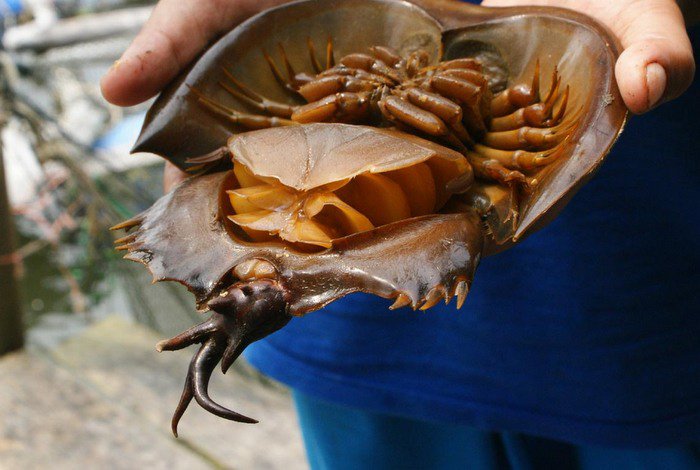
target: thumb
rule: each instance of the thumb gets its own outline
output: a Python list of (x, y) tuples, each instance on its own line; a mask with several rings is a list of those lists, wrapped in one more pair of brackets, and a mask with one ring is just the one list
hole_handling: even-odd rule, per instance
[(643, 113), (664, 102), (677, 97), (685, 91), (693, 80), (695, 66), (691, 44), (687, 35), (682, 14), (674, 0), (648, 0), (636, 2), (633, 9), (629, 3), (609, 25), (618, 36), (624, 50), (617, 61), (615, 73), (622, 96), (627, 107), (634, 113)]

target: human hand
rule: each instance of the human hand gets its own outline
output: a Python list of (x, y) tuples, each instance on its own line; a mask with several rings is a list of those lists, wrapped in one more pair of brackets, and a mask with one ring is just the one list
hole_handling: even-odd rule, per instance
[[(634, 113), (640, 114), (648, 111), (662, 103), (680, 96), (692, 82), (695, 70), (695, 65), (691, 44), (686, 32), (683, 15), (675, 0), (483, 0), (482, 6), (497, 7), (536, 5), (551, 6), (567, 8), (587, 14), (608, 27), (621, 43), (623, 50), (617, 62), (615, 72), (620, 92), (627, 107)], [(687, 6), (689, 14), (691, 8), (698, 8), (692, 3), (698, 0), (689, 0)]]

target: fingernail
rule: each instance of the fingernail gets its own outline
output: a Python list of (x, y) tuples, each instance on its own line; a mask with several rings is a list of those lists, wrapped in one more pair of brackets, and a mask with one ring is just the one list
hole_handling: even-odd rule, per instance
[(648, 108), (650, 109), (659, 103), (663, 96), (666, 89), (667, 81), (667, 76), (663, 67), (657, 63), (652, 63), (646, 66), (646, 78), (648, 98)]
[(113, 62), (107, 73), (111, 73), (117, 71), (121, 65), (122, 61), (122, 59), (120, 59)]

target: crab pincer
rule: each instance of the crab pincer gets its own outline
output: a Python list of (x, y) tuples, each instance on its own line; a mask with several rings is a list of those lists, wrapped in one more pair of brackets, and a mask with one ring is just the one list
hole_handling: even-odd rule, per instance
[(250, 282), (237, 283), (222, 292), (206, 304), (213, 312), (209, 319), (168, 340), (160, 341), (156, 347), (158, 351), (174, 351), (199, 343), (200, 348), (191, 361), (181, 398), (173, 417), (171, 425), (174, 436), (178, 435), (177, 427), (180, 420), (193, 398), (206, 410), (220, 417), (234, 421), (254, 424), (258, 421), (223, 407), (209, 398), (208, 389), (210, 377), (217, 364), (221, 362), (222, 373), (225, 373), (248, 345), (274, 332), (286, 325), (293, 318), (288, 312), (285, 289), (276, 281), (263, 279)]

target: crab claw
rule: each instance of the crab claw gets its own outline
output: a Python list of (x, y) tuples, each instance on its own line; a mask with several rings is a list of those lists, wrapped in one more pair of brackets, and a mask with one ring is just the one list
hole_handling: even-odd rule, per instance
[(234, 284), (207, 303), (213, 312), (212, 316), (204, 322), (187, 330), (171, 339), (159, 342), (155, 349), (159, 351), (170, 351), (182, 349), (196, 343), (201, 343), (201, 347), (191, 361), (180, 401), (173, 416), (171, 425), (174, 436), (178, 436), (177, 428), (180, 420), (193, 398), (204, 409), (222, 418), (245, 423), (257, 423), (257, 421), (219, 405), (209, 397), (208, 386), (211, 375), (217, 364), (221, 361), (224, 374), (248, 345), (278, 330), (288, 323), (291, 318), (286, 299), (286, 291), (278, 282), (266, 279)]

